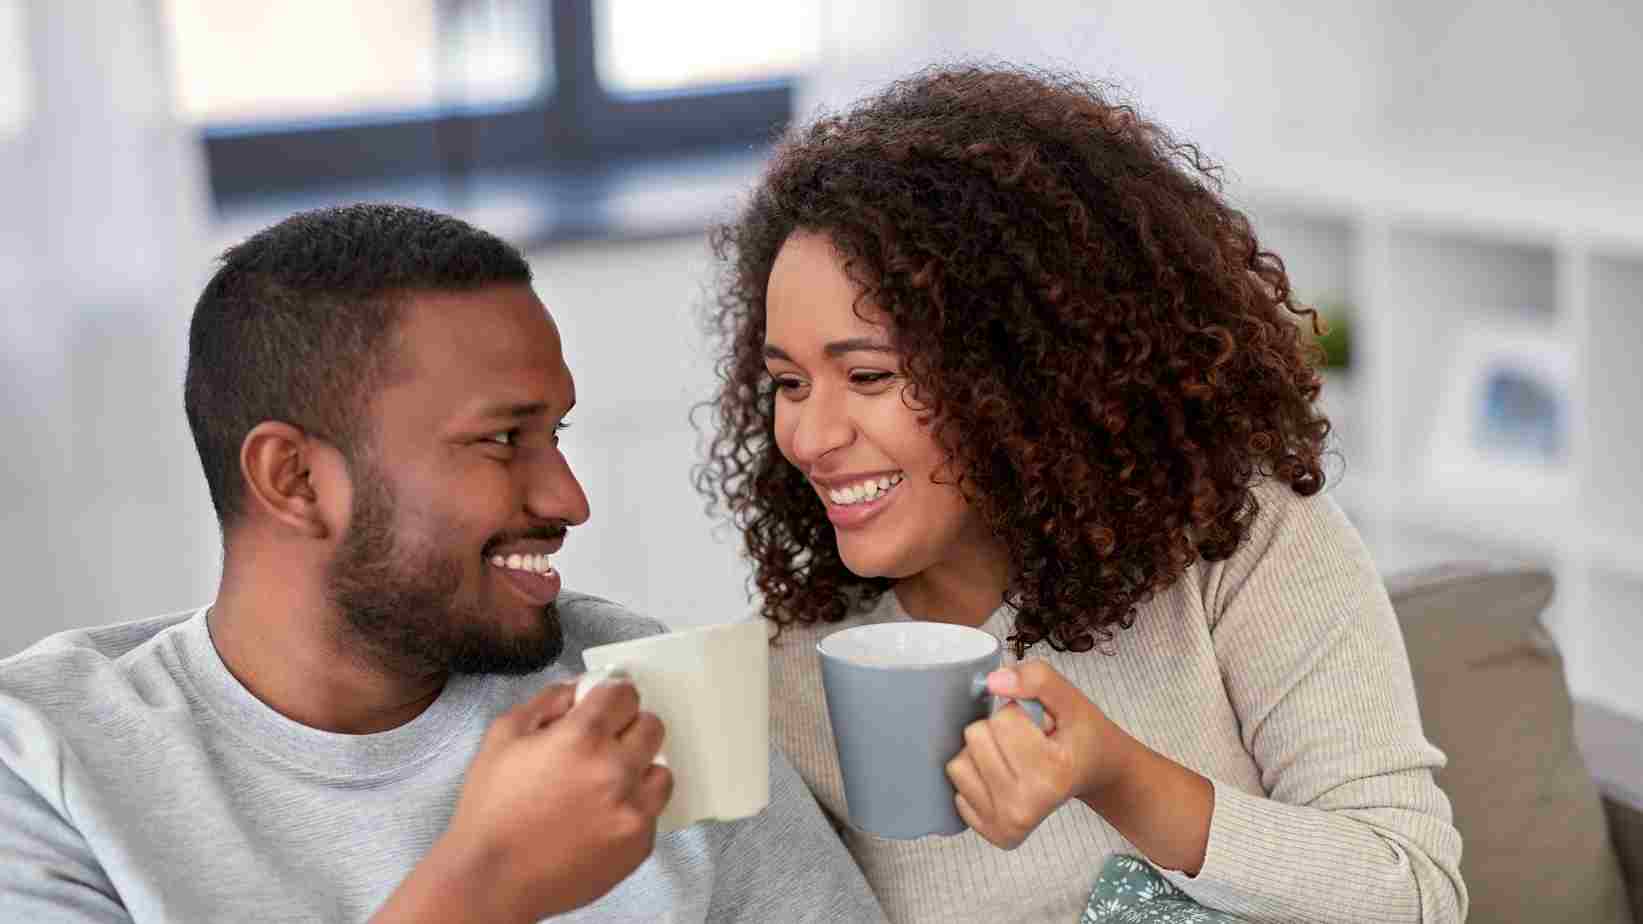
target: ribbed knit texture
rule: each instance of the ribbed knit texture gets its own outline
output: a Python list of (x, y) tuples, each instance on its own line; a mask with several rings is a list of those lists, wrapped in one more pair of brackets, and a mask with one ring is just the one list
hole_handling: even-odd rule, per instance
[[(1445, 759), (1422, 734), (1408, 659), (1389, 599), (1359, 537), (1331, 498), (1300, 498), (1286, 487), (1268, 484), (1255, 489), (1262, 510), (1245, 545), (1228, 561), (1196, 564), (1178, 583), (1141, 606), (1134, 627), (1118, 634), (1115, 654), (1056, 652), (1038, 645), (1027, 656), (1048, 661), (1118, 724), (1150, 747), (1212, 780), (1216, 798), (1206, 861), (1197, 877), (1167, 871), (1168, 878), (1200, 903), (1262, 922), (1457, 922), (1464, 919), (1466, 894), (1458, 872), (1462, 841), (1451, 823), (1450, 804), (1432, 778)], [(1077, 801), (1062, 806), (1013, 852), (997, 849), (973, 833), (893, 842), (849, 829), (821, 680), (815, 642), (845, 626), (910, 618), (891, 592), (841, 624), (786, 627), (772, 652), (773, 733), (836, 824), (894, 922), (1076, 922), (1106, 857), (1115, 852), (1141, 854), (1096, 813)], [(1002, 640), (1012, 633), (1013, 612), (1005, 607), (982, 627)]]

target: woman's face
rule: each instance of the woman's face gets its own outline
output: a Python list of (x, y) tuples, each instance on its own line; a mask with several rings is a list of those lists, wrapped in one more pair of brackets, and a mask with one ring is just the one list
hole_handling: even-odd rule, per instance
[(842, 561), (857, 576), (902, 579), (962, 563), (974, 550), (987, 546), (985, 529), (943, 465), (945, 455), (920, 417), (886, 326), (870, 304), (862, 303), (863, 319), (854, 309), (858, 289), (843, 272), (842, 262), (826, 236), (802, 231), (792, 234), (778, 254), (768, 283), (765, 352), (766, 367), (776, 386), (774, 435), (781, 454), (808, 478), (833, 525)]

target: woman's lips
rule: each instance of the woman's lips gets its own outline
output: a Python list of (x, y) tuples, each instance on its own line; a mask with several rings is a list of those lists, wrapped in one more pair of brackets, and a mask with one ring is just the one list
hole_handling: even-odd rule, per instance
[(877, 516), (892, 503), (899, 493), (900, 482), (871, 500), (845, 505), (837, 504), (824, 496), (823, 499), (829, 520), (837, 529), (852, 529), (861, 527)]

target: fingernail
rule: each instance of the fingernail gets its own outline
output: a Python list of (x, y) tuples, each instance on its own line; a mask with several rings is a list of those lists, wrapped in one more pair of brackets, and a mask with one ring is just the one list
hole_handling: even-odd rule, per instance
[(573, 704), (581, 701), (586, 694), (596, 686), (603, 684), (623, 683), (632, 684), (631, 675), (624, 668), (617, 666), (591, 670), (581, 676), (577, 683), (573, 697)]
[(988, 675), (988, 684), (997, 692), (1007, 692), (1017, 688), (1018, 678), (1014, 670), (1006, 667), (992, 672)]

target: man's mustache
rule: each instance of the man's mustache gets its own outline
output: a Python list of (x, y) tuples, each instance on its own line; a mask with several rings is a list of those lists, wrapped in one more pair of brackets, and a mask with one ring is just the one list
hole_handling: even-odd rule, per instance
[(528, 529), (495, 534), (485, 545), (482, 551), (483, 557), (489, 557), (493, 550), (509, 543), (531, 540), (552, 541), (563, 539), (568, 534), (568, 524), (561, 523), (556, 525), (535, 527)]

